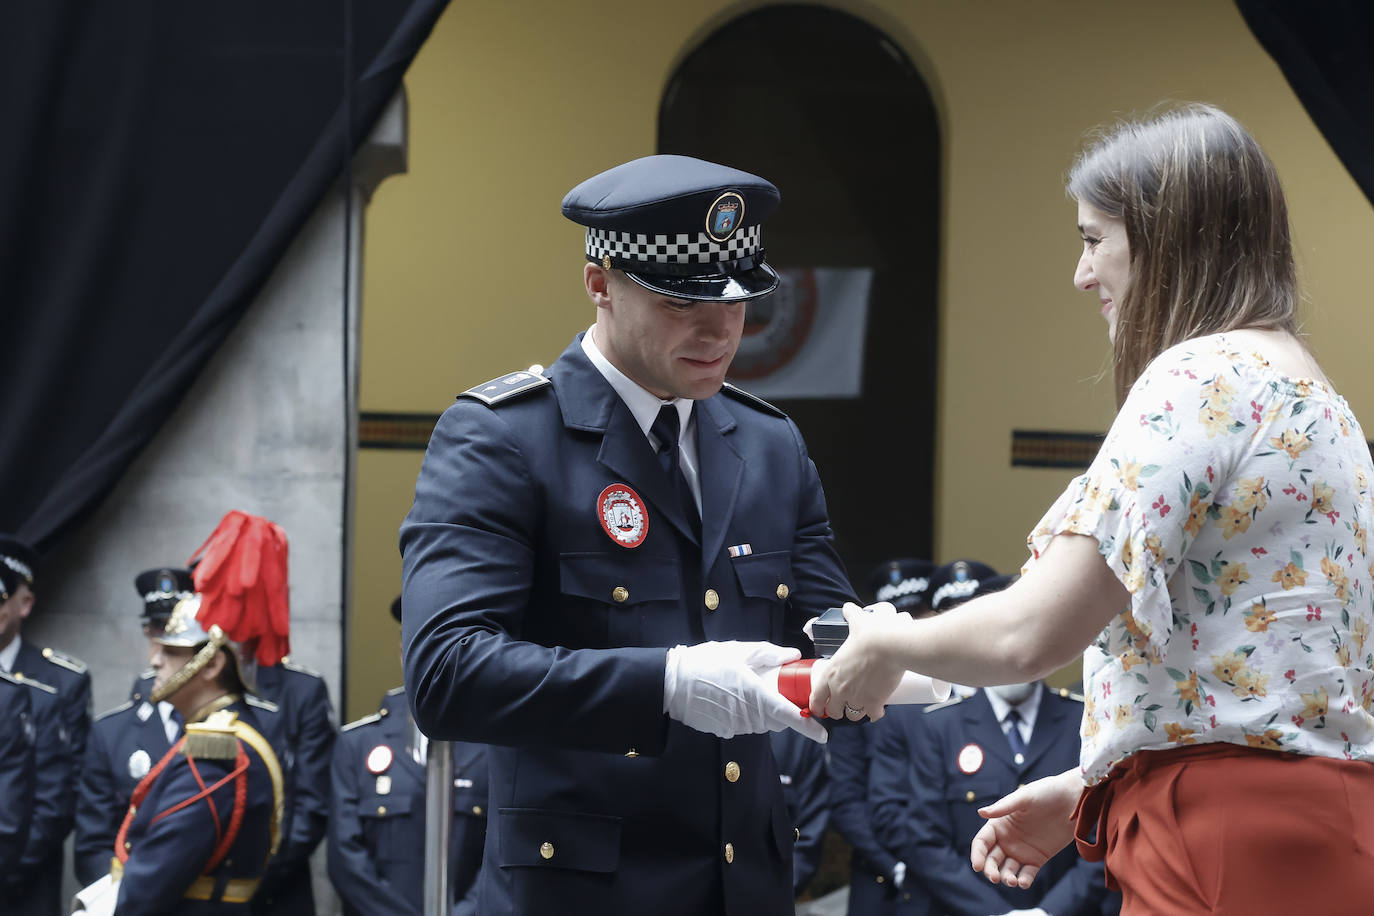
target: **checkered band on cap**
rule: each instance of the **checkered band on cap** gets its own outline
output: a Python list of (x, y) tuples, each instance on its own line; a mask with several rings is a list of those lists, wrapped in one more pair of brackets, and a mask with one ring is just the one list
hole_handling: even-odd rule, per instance
[(591, 228), (586, 229), (586, 251), (589, 259), (599, 261), (607, 255), (615, 262), (652, 265), (728, 263), (753, 256), (761, 250), (761, 224), (743, 228), (724, 242), (715, 242), (706, 233), (665, 235), (651, 235)]
[(22, 577), (30, 584), (33, 582), (33, 573), (29, 566), (16, 558), (0, 555), (0, 562)]

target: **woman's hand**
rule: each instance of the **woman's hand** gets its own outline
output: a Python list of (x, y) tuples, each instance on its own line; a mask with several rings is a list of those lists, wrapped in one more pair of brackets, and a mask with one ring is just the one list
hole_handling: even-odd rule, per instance
[(885, 701), (893, 694), (906, 668), (886, 652), (897, 632), (911, 623), (910, 617), (899, 615), (890, 603), (882, 602), (864, 609), (851, 602), (844, 605), (844, 614), (849, 626), (849, 633), (839, 651), (827, 661), (820, 678), (813, 678), (810, 705), (812, 712), (836, 719), (845, 718), (855, 721), (867, 717), (874, 721), (883, 717)]
[(970, 860), (974, 871), (981, 871), (990, 882), (1023, 889), (1030, 887), (1041, 866), (1073, 839), (1072, 815), (1083, 787), (1077, 769), (1063, 773), (1031, 782), (992, 804), (979, 809), (979, 814), (988, 820), (972, 840)]

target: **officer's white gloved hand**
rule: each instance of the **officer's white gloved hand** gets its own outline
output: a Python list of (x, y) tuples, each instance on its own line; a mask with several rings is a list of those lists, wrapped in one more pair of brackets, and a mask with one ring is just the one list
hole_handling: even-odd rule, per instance
[(676, 647), (668, 651), (664, 687), (664, 711), (671, 717), (694, 729), (724, 738), (791, 728), (820, 743), (826, 743), (827, 733), (819, 723), (802, 715), (799, 709), (759, 677), (758, 673), (800, 659), (799, 650), (761, 642), (728, 641)]
[(894, 885), (898, 890), (902, 888), (907, 870), (907, 867), (904, 862), (899, 861), (894, 864), (891, 877)]
[(1020, 909), (1010, 911), (1003, 916), (1050, 916), (1047, 912), (1039, 908), (1033, 908), (1031, 909)]

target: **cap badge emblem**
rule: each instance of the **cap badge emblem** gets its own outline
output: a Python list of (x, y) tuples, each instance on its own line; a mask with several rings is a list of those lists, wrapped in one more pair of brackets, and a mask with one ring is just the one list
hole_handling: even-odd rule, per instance
[(170, 571), (164, 569), (159, 574), (159, 587), (160, 591), (170, 594), (177, 590), (175, 580)]
[(741, 224), (745, 208), (742, 196), (738, 192), (730, 191), (721, 195), (713, 202), (708, 211), (706, 222), (707, 235), (715, 242), (725, 242), (734, 234)]
[(597, 504), (598, 520), (606, 534), (621, 547), (634, 548), (643, 543), (647, 535), (649, 520), (643, 499), (626, 484), (616, 483), (605, 488), (598, 497)]
[(382, 774), (392, 765), (393, 755), (391, 748), (384, 744), (379, 744), (370, 751), (366, 759), (367, 770), (374, 775)]
[(984, 753), (980, 746), (975, 743), (968, 743), (960, 750), (957, 759), (957, 765), (961, 773), (968, 775), (976, 774), (981, 768), (984, 762)]

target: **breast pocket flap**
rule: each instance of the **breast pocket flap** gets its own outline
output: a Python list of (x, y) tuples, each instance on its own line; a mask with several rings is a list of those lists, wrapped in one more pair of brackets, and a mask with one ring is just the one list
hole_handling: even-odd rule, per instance
[(618, 866), (620, 849), (621, 819), (613, 816), (551, 811), (538, 809), (506, 809), (499, 810), (500, 834), (500, 867), (529, 867), (560, 868), (599, 873), (612, 873)]

